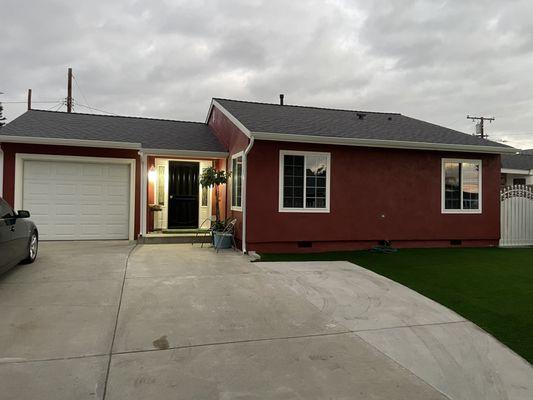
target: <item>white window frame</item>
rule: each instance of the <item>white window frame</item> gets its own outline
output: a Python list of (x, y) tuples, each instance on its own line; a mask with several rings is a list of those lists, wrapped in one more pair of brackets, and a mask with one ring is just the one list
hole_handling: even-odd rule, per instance
[(230, 209), (233, 211), (237, 211), (242, 212), (242, 204), (243, 192), (242, 194), (243, 187), (242, 182), (243, 184), (243, 179), (244, 169), (242, 170), (241, 179), (241, 206), (234, 206), (233, 203), (233, 172), (234, 174), (233, 167), (233, 160), (237, 158), (241, 157), (241, 166), (243, 166), (243, 156), (244, 152), (242, 151), (237, 153), (236, 153), (231, 156), (230, 170), (232, 175), (230, 179), (231, 183), (230, 192), (230, 205), (231, 205)]
[[(327, 152), (300, 151), (286, 150), (280, 150), (279, 157), (279, 186), (278, 190), (279, 194), (279, 212), (288, 212), (311, 213), (330, 213), (330, 192), (331, 170), (331, 153)], [(325, 156), (326, 158), (327, 169), (326, 174), (326, 208), (305, 208), (306, 200), (306, 157), (308, 155), (312, 155)], [(293, 155), (304, 156), (304, 189), (303, 187), (304, 195), (303, 201), (304, 207), (302, 208), (292, 208), (283, 206), (284, 160), (284, 155)]]
[[(483, 196), (482, 183), (482, 171), (483, 169), (482, 160), (478, 159), (466, 159), (446, 158), (441, 159), (441, 210), (442, 214), (482, 214), (482, 200)], [(460, 201), (461, 209), (445, 209), (445, 164), (450, 162), (457, 163), (462, 163), (479, 164), (479, 209), (463, 209), (463, 168), (461, 168), (461, 173), (460, 180), (461, 184), (460, 191)]]

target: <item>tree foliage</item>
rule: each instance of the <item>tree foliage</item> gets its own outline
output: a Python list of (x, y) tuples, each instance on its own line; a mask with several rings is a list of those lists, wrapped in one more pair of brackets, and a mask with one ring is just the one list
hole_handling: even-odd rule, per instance
[(221, 223), (220, 216), (219, 193), (219, 189), (220, 185), (226, 184), (231, 176), (231, 172), (227, 172), (223, 170), (218, 170), (213, 167), (207, 167), (202, 173), (200, 177), (200, 183), (202, 187), (213, 187), (215, 191), (215, 201), (216, 223), (218, 227)]
[(1, 102), (0, 103), (0, 128), (2, 127), (7, 123), (3, 122), (7, 120), (6, 119), (3, 115), (3, 106)]

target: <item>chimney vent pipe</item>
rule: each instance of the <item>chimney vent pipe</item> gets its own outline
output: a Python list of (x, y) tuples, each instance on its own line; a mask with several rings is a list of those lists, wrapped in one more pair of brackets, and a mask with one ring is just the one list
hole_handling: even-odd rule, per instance
[(280, 105), (284, 105), (284, 94), (280, 94), (279, 96), (280, 100)]

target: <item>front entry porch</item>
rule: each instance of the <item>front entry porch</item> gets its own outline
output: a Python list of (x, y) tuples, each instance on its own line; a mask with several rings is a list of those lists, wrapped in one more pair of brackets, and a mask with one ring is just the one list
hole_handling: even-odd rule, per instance
[[(200, 187), (200, 178), (203, 171), (207, 168), (213, 166), (225, 169), (225, 159), (211, 159), (200, 158), (196, 159), (181, 157), (147, 155), (146, 160), (146, 216), (145, 233), (140, 237), (140, 242), (171, 243), (179, 243), (190, 242), (198, 236), (202, 236), (205, 231), (209, 228), (214, 217), (214, 198), (212, 189)], [(225, 206), (221, 204), (221, 210)]]

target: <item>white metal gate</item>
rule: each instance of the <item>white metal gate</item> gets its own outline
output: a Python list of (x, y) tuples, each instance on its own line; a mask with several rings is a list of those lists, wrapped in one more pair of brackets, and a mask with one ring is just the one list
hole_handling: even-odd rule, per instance
[(533, 188), (523, 185), (516, 185), (508, 187), (502, 189), (500, 194), (501, 206), (501, 233), (500, 246), (533, 246)]

